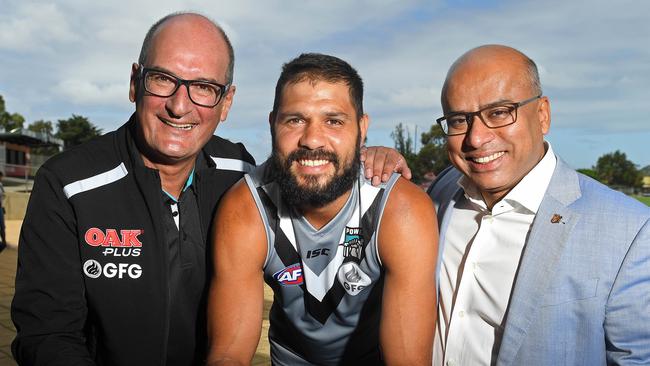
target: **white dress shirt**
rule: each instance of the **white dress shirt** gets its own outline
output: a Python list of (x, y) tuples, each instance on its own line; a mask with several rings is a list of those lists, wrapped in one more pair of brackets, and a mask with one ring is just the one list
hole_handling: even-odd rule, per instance
[(503, 332), (504, 318), (522, 252), (534, 218), (547, 188), (556, 165), (556, 159), (550, 144), (546, 143), (547, 150), (543, 158), (513, 189), (489, 210), (476, 186), (464, 176), (457, 182), (464, 190), (464, 195), (451, 209), (450, 221), (444, 236), (444, 247), (440, 272), (438, 319), (434, 344), (434, 365), (489, 365), (495, 363)]

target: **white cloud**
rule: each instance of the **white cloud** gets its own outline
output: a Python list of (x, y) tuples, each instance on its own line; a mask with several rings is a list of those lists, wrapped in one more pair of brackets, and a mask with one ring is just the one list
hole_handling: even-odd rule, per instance
[(128, 90), (121, 84), (112, 84), (102, 85), (91, 82), (87, 80), (72, 79), (70, 80), (65, 80), (56, 86), (56, 93), (73, 103), (82, 105), (86, 104), (89, 105), (112, 104), (121, 105), (128, 94)]
[(78, 39), (78, 35), (74, 33), (67, 17), (56, 4), (20, 2), (13, 10), (9, 4), (3, 7), (4, 16), (0, 16), (0, 49), (24, 51), (33, 51), (43, 48), (50, 49), (56, 44), (66, 43)]
[[(587, 3), (550, 0), (542, 4), (531, 0), (494, 3), (410, 1), (371, 1), (290, 2), (282, 0), (254, 1), (131, 1), (94, 2), (63, 0), (55, 4), (36, 1), (24, 1), (7, 4), (0, 15), (0, 80), (10, 110), (25, 113), (28, 121), (40, 118), (44, 112), (62, 118), (74, 113), (91, 116), (105, 130), (111, 130), (127, 118), (130, 108), (127, 98), (130, 66), (137, 58), (144, 34), (150, 25), (165, 14), (179, 10), (198, 10), (220, 22), (233, 41), (237, 57), (235, 79), (238, 89), (229, 120), (219, 131), (245, 141), (259, 151), (267, 150), (266, 119), (272, 103), (274, 86), (282, 64), (301, 52), (314, 51), (330, 53), (346, 59), (361, 73), (366, 85), (365, 107), (373, 119), (371, 139), (390, 142), (389, 133), (398, 121), (427, 128), (440, 113), (439, 94), (447, 69), (455, 59), (470, 48), (487, 43), (504, 43), (520, 49), (537, 61), (546, 93), (552, 97), (554, 127), (589, 128), (606, 136), (607, 131), (645, 131), (650, 113), (650, 48), (646, 47), (650, 24), (645, 19), (650, 10), (650, 2), (597, 0)], [(260, 123), (265, 127), (258, 137), (248, 132), (260, 129)]]

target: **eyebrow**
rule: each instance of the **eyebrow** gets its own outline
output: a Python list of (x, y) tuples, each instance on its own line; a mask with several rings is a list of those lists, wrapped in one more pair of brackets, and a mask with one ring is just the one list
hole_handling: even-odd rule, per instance
[[(291, 117), (296, 117), (303, 118), (307, 117), (302, 113), (297, 111), (296, 112), (292, 111), (287, 111), (289, 112), (282, 112), (277, 115), (281, 119), (285, 119)], [(332, 118), (340, 118), (345, 119), (350, 118), (348, 114), (344, 112), (326, 112), (323, 114), (327, 117)]]
[(213, 78), (206, 78), (190, 79), (186, 79), (182, 78), (170, 70), (167, 69), (163, 67), (155, 66), (153, 66), (149, 68), (149, 69), (169, 74), (177, 78), (190, 81), (196, 81), (213, 83), (221, 85), (223, 84), (219, 81)]
[(445, 115), (447, 115), (470, 113), (475, 112), (482, 109), (500, 105), (503, 104), (514, 104), (515, 102), (509, 99), (499, 99), (501, 100), (494, 101), (487, 104), (482, 105), (481, 104), (477, 110), (469, 112), (470, 111), (451, 111)]

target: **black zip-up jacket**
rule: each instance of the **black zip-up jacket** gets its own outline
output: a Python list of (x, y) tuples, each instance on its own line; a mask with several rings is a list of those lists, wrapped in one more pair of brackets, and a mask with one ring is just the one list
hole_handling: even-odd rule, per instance
[[(176, 315), (169, 312), (170, 293), (169, 282), (169, 254), (164, 236), (163, 213), (160, 178), (157, 171), (145, 167), (135, 159), (138, 155), (133, 138), (136, 119), (132, 116), (130, 121), (117, 130), (51, 158), (38, 170), (20, 236), (15, 296), (12, 305), (12, 318), (17, 329), (17, 336), (12, 346), (13, 355), (21, 365), (165, 365), (168, 351), (169, 319)], [(242, 177), (244, 170), (254, 164), (254, 160), (242, 145), (213, 136), (200, 153), (210, 167), (195, 167), (194, 182), (205, 246), (193, 250), (210, 262), (209, 245), (210, 227), (217, 203), (226, 190)], [(197, 305), (194, 300), (185, 301), (186, 311), (198, 312), (196, 333), (173, 337), (186, 340), (178, 349), (183, 349), (183, 357), (190, 354), (187, 364), (201, 363), (205, 347), (205, 292)]]

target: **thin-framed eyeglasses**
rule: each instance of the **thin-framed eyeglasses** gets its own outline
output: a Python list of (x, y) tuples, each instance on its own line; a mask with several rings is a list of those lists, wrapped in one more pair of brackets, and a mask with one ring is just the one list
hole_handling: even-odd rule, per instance
[(175, 94), (178, 89), (181, 85), (186, 86), (190, 100), (197, 105), (211, 108), (217, 105), (228, 91), (229, 85), (223, 85), (218, 83), (202, 80), (187, 80), (179, 78), (171, 74), (156, 69), (140, 66), (140, 77), (143, 82), (144, 90), (150, 94), (161, 97), (169, 97)]
[(504, 127), (515, 123), (517, 119), (517, 112), (518, 108), (527, 104), (537, 99), (541, 98), (541, 94), (519, 102), (511, 103), (503, 103), (491, 105), (474, 112), (454, 112), (439, 118), (436, 121), (447, 136), (461, 135), (467, 133), (470, 129), (475, 116), (479, 117), (482, 123), (489, 128), (494, 129)]

